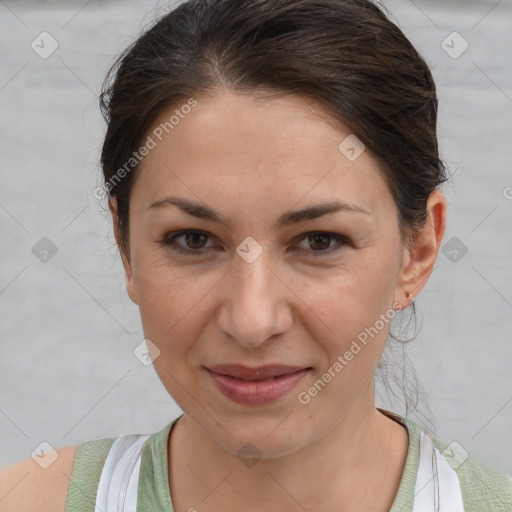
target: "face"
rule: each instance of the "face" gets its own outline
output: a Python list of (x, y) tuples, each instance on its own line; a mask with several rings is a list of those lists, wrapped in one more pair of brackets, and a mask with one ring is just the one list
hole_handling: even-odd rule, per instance
[[(296, 451), (329, 433), (350, 414), (373, 407), (373, 373), (382, 354), (394, 310), (406, 305), (403, 280), (411, 259), (401, 240), (397, 208), (373, 156), (366, 150), (353, 161), (337, 148), (351, 130), (332, 120), (319, 106), (291, 95), (266, 100), (226, 91), (198, 98), (198, 105), (185, 116), (152, 148), (142, 162), (130, 196), (130, 253), (124, 257), (129, 297), (139, 306), (145, 337), (154, 344), (154, 366), (163, 384), (179, 406), (217, 443), (235, 454), (247, 441), (255, 444), (265, 457), (276, 457)], [(338, 210), (312, 216), (318, 205), (338, 203)], [(171, 117), (175, 106), (157, 119), (154, 128)], [(204, 210), (187, 210), (185, 203), (196, 203)], [(263, 369), (267, 365), (287, 366)]]

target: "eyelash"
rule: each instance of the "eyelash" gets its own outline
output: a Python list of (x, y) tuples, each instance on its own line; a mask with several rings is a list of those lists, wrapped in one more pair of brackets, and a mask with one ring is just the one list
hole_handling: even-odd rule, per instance
[[(157, 242), (164, 247), (165, 247), (182, 254), (198, 256), (206, 252), (206, 249), (199, 249), (195, 250), (191, 249), (185, 249), (179, 246), (171, 245), (175, 240), (181, 236), (189, 234), (198, 234), (205, 235), (210, 238), (207, 232), (195, 230), (181, 230), (167, 235), (162, 239)], [(340, 249), (344, 246), (351, 245), (350, 241), (345, 236), (329, 232), (316, 231), (303, 234), (298, 241), (300, 242), (310, 236), (319, 235), (325, 235), (337, 241), (341, 246), (335, 249), (329, 248), (328, 250), (316, 251), (309, 251), (305, 249), (300, 249), (299, 252), (309, 252), (313, 257), (324, 256)]]

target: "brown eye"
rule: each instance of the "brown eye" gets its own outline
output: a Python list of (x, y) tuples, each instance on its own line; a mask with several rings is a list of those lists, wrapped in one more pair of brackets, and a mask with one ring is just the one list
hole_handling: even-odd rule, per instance
[[(302, 236), (300, 240), (307, 240), (308, 248), (304, 249), (302, 248), (298, 250), (301, 252), (306, 252), (314, 256), (320, 256), (329, 254), (332, 252), (336, 251), (342, 247), (350, 244), (349, 240), (344, 236), (332, 233), (322, 232), (316, 232), (312, 233), (307, 233)], [(331, 245), (333, 241), (337, 243)]]
[[(207, 233), (193, 230), (182, 230), (168, 235), (162, 240), (157, 241), (159, 244), (179, 253), (191, 255), (201, 255), (209, 248), (205, 244), (210, 237)], [(340, 249), (344, 246), (351, 245), (350, 241), (344, 236), (332, 233), (322, 232), (314, 232), (301, 235), (300, 241), (306, 240), (308, 248), (299, 248), (299, 252), (314, 256), (325, 256)], [(176, 243), (181, 237), (183, 240), (183, 244)]]
[(207, 238), (204, 234), (200, 233), (192, 232), (191, 233), (187, 233), (183, 235), (181, 235), (185, 237), (184, 239), (188, 247), (192, 249), (200, 249), (204, 247), (205, 238)]
[(308, 235), (308, 239), (310, 246), (313, 250), (324, 250), (329, 248), (332, 237), (329, 235), (322, 233), (318, 234)]
[[(163, 247), (168, 247), (177, 252), (185, 254), (192, 254), (199, 255), (203, 253), (207, 247), (205, 244), (209, 237), (206, 233), (200, 231), (190, 230), (182, 230), (168, 235), (162, 240), (158, 241)], [(183, 239), (185, 247), (175, 241), (181, 238)]]

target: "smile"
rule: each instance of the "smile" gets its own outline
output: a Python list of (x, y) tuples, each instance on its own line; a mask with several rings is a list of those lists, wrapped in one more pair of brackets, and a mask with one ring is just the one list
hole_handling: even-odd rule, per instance
[(273, 402), (287, 394), (304, 378), (311, 368), (297, 367), (278, 365), (271, 365), (254, 368), (245, 367), (241, 365), (222, 365), (205, 368), (219, 391), (225, 396), (236, 403), (247, 405), (261, 405)]

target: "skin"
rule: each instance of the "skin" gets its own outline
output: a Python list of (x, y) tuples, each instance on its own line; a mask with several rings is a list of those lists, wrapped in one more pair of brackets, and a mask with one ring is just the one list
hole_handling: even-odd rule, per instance
[[(292, 95), (264, 99), (222, 90), (199, 99), (199, 104), (145, 157), (130, 196), (129, 254), (123, 254), (128, 295), (140, 308), (144, 333), (160, 351), (153, 364), (165, 388), (185, 413), (170, 436), (170, 489), (177, 510), (238, 510), (241, 496), (246, 510), (292, 510), (300, 502), (306, 509), (350, 511), (366, 505), (374, 510), (389, 510), (403, 471), (408, 441), (405, 429), (376, 410), (374, 400), (374, 372), (386, 342), (389, 324), (307, 405), (298, 403), (297, 393), (308, 389), (349, 347), (356, 336), (388, 310), (406, 308), (425, 283), (432, 270), (445, 228), (445, 198), (436, 190), (429, 199), (429, 219), (409, 249), (400, 236), (398, 210), (374, 158), (366, 150), (352, 163), (337, 148), (351, 131), (310, 101)], [(220, 393), (202, 366), (235, 362), (249, 366), (277, 363), (313, 368), (297, 388), (270, 405), (252, 406), (236, 404)], [(275, 221), (283, 212), (337, 199), (364, 208), (368, 214), (344, 211), (278, 229)], [(221, 215), (223, 224), (193, 217), (173, 206), (148, 208), (153, 202), (172, 195), (206, 204)], [(182, 228), (203, 231), (207, 237), (179, 238), (173, 245), (205, 253), (184, 256), (157, 242)], [(235, 250), (247, 236), (254, 237), (264, 252), (249, 264)], [(257, 464), (248, 469), (235, 455), (247, 443), (253, 443), (262, 454)], [(351, 243), (340, 244), (333, 238), (318, 243), (303, 236), (311, 230), (345, 235)], [(169, 118), (174, 108), (162, 113), (155, 126)], [(110, 202), (115, 222), (116, 205)]]
[[(408, 445), (407, 429), (375, 409), (373, 376), (387, 339), (389, 323), (305, 406), (298, 401), (298, 393), (307, 391), (367, 327), (373, 326), (383, 313), (408, 307), (432, 273), (445, 228), (446, 206), (444, 195), (437, 190), (428, 197), (428, 221), (407, 246), (399, 230), (399, 213), (376, 160), (367, 150), (351, 162), (337, 148), (351, 131), (316, 104), (299, 96), (260, 98), (223, 89), (198, 98), (198, 105), (142, 160), (130, 197), (129, 249), (121, 253), (130, 299), (139, 306), (145, 337), (153, 342), (153, 365), (164, 386), (184, 413), (169, 436), (169, 483), (175, 512), (239, 511), (242, 498), (246, 512), (265, 510), (374, 511), (389, 511), (403, 472)], [(227, 362), (255, 366), (278, 363), (313, 368), (291, 392), (269, 405), (237, 405), (218, 391), (204, 367)], [(279, 228), (275, 222), (282, 213), (334, 200), (357, 205), (368, 213), (343, 211)], [(151, 203), (172, 195), (207, 205), (220, 214), (221, 223), (190, 216), (174, 206), (150, 208)], [(179, 237), (173, 245), (204, 253), (185, 256), (158, 242), (181, 229), (201, 230), (207, 237)], [(262, 253), (249, 264), (235, 250), (249, 236), (262, 247)], [(249, 468), (236, 455), (247, 442), (256, 446), (262, 457)], [(316, 241), (305, 236), (312, 231), (346, 236), (346, 244), (333, 237)], [(115, 199), (109, 200), (117, 243), (121, 246)], [(175, 105), (157, 118), (154, 127), (169, 119)]]

